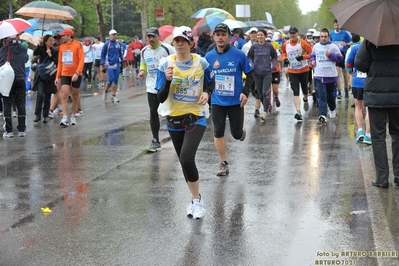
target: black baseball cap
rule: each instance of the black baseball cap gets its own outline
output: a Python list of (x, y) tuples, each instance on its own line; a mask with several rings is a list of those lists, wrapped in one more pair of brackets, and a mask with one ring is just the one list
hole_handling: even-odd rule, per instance
[(298, 33), (298, 29), (295, 27), (291, 27), (288, 32), (291, 33)]
[(231, 31), (229, 27), (227, 27), (229, 26), (223, 23), (219, 23), (214, 29), (214, 32), (218, 31), (222, 31), (227, 32), (230, 34), (231, 34)]
[(157, 28), (156, 27), (152, 27), (148, 29), (146, 33), (147, 36), (159, 36), (159, 32)]

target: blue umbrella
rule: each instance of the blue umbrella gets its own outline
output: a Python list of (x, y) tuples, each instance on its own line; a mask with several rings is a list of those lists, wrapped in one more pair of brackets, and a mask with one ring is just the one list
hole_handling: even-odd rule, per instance
[(228, 16), (227, 14), (215, 13), (216, 14), (209, 15), (199, 20), (193, 28), (193, 34), (199, 37), (202, 33), (206, 33), (212, 31), (216, 26), (217, 25), (222, 22), (225, 21)]
[(35, 36), (43, 36), (49, 34), (49, 35), (53, 35), (53, 31), (47, 31), (39, 30), (35, 30), (32, 35)]
[(31, 27), (25, 30), (24, 32), (31, 34), (32, 34), (34, 30), (36, 30), (38, 25), (36, 20), (34, 19), (28, 19), (30, 20), (26, 20), (31, 24)]

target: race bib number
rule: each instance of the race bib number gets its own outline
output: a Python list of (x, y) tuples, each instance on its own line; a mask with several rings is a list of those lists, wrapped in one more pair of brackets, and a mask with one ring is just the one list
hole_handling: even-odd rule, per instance
[(215, 78), (215, 91), (217, 95), (224, 96), (234, 96), (234, 76), (230, 76), (216, 75)]
[(290, 63), (289, 68), (294, 69), (298, 69), (302, 68), (302, 65), (300, 61), (296, 60), (295, 56), (290, 55), (292, 56), (288, 57), (288, 59)]
[(147, 58), (146, 61), (148, 73), (151, 75), (156, 75), (158, 70), (159, 64), (159, 60), (158, 60), (155, 58)]
[(357, 72), (357, 78), (367, 78), (367, 73), (362, 72), (358, 71)]
[(316, 57), (316, 61), (318, 65), (322, 65), (327, 63), (329, 60), (325, 54), (325, 52), (323, 51), (319, 51), (318, 53), (317, 51)]
[(65, 65), (72, 65), (73, 63), (73, 52), (67, 51), (62, 54), (62, 63)]
[(185, 78), (181, 77), (174, 77), (172, 81), (172, 84), (176, 85), (176, 89), (173, 93), (173, 99), (180, 102), (189, 103), (194, 103), (198, 101), (199, 95), (199, 81), (192, 77)]

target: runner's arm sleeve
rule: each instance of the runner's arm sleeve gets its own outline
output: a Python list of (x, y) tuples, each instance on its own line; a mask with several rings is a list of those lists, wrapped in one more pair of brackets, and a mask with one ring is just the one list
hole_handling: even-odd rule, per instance
[(160, 103), (161, 103), (165, 102), (169, 94), (171, 83), (171, 81), (166, 80), (166, 81), (162, 87), (157, 93), (157, 97)]
[(243, 92), (241, 93), (243, 93), (248, 97), (250, 93), (252, 85), (253, 85), (254, 81), (254, 71), (250, 71), (249, 73), (246, 73), (246, 80)]

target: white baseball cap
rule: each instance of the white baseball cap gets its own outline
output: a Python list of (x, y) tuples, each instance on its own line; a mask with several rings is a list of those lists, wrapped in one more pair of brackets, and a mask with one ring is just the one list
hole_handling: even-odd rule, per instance
[(173, 32), (173, 39), (177, 38), (178, 37), (182, 37), (186, 39), (187, 40), (191, 41), (193, 40), (193, 36), (192, 29), (190, 27), (184, 26), (179, 26), (181, 27), (176, 27)]
[(109, 31), (109, 35), (117, 34), (116, 30), (113, 29)]
[(254, 31), (257, 32), (258, 32), (258, 29), (256, 27), (252, 27), (248, 32), (250, 33)]

